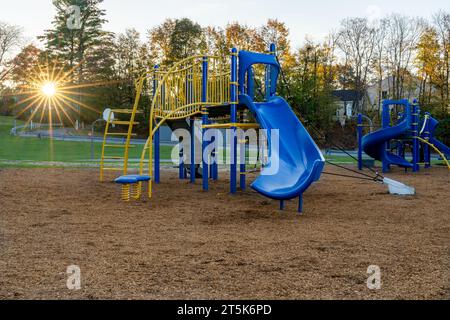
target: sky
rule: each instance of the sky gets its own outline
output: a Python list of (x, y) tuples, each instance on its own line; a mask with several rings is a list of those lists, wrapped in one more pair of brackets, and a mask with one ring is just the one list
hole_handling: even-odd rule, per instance
[[(147, 31), (162, 22), (167, 18), (174, 18), (187, 17), (203, 25), (225, 26), (229, 22), (236, 21), (252, 26), (258, 26), (264, 24), (268, 18), (276, 18), (284, 22), (290, 30), (292, 47), (297, 48), (302, 44), (306, 36), (315, 40), (321, 40), (333, 29), (337, 28), (341, 19), (348, 17), (367, 17), (371, 19), (386, 15), (394, 12), (406, 15), (429, 18), (440, 9), (450, 10), (450, 0), (344, 0), (338, 1), (326, 0), (185, 0), (104, 0), (102, 6), (106, 11), (108, 22), (104, 29), (117, 33), (123, 32), (127, 28), (133, 27), (140, 31), (144, 40)], [(22, 26), (29, 41), (33, 41), (38, 35), (42, 35), (44, 30), (51, 27), (51, 22), (55, 12), (51, 0), (1, 0), (0, 11), (0, 21)]]

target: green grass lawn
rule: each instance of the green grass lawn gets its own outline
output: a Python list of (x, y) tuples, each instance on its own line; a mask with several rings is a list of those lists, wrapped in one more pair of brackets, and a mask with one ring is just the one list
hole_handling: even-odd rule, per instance
[[(61, 141), (48, 139), (30, 138), (26, 138), (10, 135), (10, 131), (13, 126), (14, 119), (11, 117), (0, 117), (0, 160), (6, 166), (5, 161), (17, 161), (56, 162), (89, 162), (91, 157), (91, 142), (83, 142)], [(138, 146), (130, 149), (130, 158), (140, 158), (143, 146)], [(172, 148), (168, 146), (161, 146), (161, 157), (169, 160)], [(101, 150), (102, 144), (98, 142), (94, 142), (94, 159), (100, 159), (101, 155)], [(123, 155), (123, 149), (110, 149), (108, 154), (119, 156)]]
[[(10, 135), (10, 131), (14, 124), (14, 117), (0, 117), (0, 167), (45, 167), (47, 161), (49, 166), (56, 166), (50, 162), (62, 163), (89, 164), (93, 165), (97, 164), (101, 156), (101, 148), (102, 144), (99, 142), (94, 142), (94, 157), (95, 161), (91, 161), (91, 142), (58, 141), (45, 138), (41, 139), (37, 138), (26, 138)], [(130, 159), (139, 159), (142, 151), (143, 145), (130, 148)], [(169, 160), (171, 156), (172, 147), (168, 146), (161, 146), (161, 160)], [(326, 159), (342, 163), (353, 163), (352, 159), (342, 156), (333, 156)], [(110, 148), (107, 153), (112, 156), (123, 156), (123, 149)], [(17, 121), (17, 125), (24, 124)]]
[[(0, 167), (36, 167), (57, 166), (61, 163), (76, 166), (93, 165), (97, 165), (101, 155), (101, 148), (102, 144), (99, 142), (94, 142), (94, 161), (91, 161), (91, 142), (85, 142), (61, 141), (56, 140), (33, 138), (26, 138), (10, 135), (10, 131), (14, 124), (14, 117), (8, 117), (0, 116)], [(326, 159), (336, 163), (345, 164), (356, 164), (354, 160), (347, 156), (327, 156)], [(172, 147), (168, 146), (161, 146), (161, 160), (169, 160), (172, 152)], [(141, 145), (130, 149), (130, 159), (139, 159), (142, 151), (143, 146)], [(116, 156), (123, 156), (123, 149), (109, 149), (109, 155)], [(433, 163), (441, 163), (438, 161), (433, 161)], [(23, 124), (17, 121), (17, 125)]]

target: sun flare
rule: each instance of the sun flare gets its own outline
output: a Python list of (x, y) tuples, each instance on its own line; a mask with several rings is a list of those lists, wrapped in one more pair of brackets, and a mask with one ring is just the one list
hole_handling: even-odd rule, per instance
[(57, 92), (57, 87), (56, 83), (52, 82), (47, 82), (49, 83), (45, 83), (42, 87), (41, 90), (44, 95), (50, 98), (51, 97), (53, 97)]
[(103, 85), (106, 83), (87, 83), (77, 84), (74, 80), (76, 71), (79, 67), (79, 64), (68, 70), (56, 64), (50, 65), (47, 61), (47, 65), (38, 63), (30, 74), (26, 85), (20, 86), (23, 90), (15, 94), (20, 97), (14, 107), (19, 109), (16, 117), (19, 117), (26, 113), (28, 114), (27, 126), (30, 121), (42, 123), (44, 121), (48, 121), (51, 132), (54, 119), (55, 121), (63, 126), (68, 122), (74, 127), (76, 127), (75, 119), (72, 117), (79, 117), (81, 108), (96, 113), (100, 113), (97, 109), (82, 102), (83, 97), (94, 96), (95, 95), (84, 92), (83, 88), (89, 88)]

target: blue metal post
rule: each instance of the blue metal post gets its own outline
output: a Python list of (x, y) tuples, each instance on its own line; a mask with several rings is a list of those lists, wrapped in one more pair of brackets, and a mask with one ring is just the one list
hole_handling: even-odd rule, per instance
[(237, 49), (233, 48), (231, 52), (231, 76), (230, 99), (231, 108), (230, 112), (231, 122), (233, 124), (230, 129), (231, 137), (230, 150), (231, 154), (230, 159), (231, 163), (230, 168), (230, 190), (231, 194), (235, 194), (237, 191), (237, 140), (236, 131), (237, 127), (234, 125), (237, 121), (237, 106), (238, 102), (237, 89), (237, 64), (238, 56)]
[(190, 122), (190, 172), (190, 179), (191, 183), (195, 183), (196, 176), (195, 151), (195, 119), (191, 117)]
[(184, 155), (183, 146), (180, 138), (179, 143), (180, 148), (179, 153), (179, 179), (183, 179), (182, 180), (186, 178), (185, 175), (185, 170), (184, 161), (183, 159)]
[[(276, 81), (274, 78), (275, 73), (274, 70), (273, 72), (274, 68), (273, 66), (269, 66), (269, 71), (270, 71), (268, 75), (269, 77), (268, 97), (269, 100), (271, 98), (273, 93), (275, 93), (276, 89)], [(270, 54), (276, 57), (277, 53), (277, 49), (275, 44), (273, 43), (269, 45)]]
[(300, 214), (303, 213), (303, 194), (300, 194), (299, 198), (298, 211)]
[(154, 140), (154, 148), (155, 152), (154, 153), (154, 179), (155, 183), (160, 183), (160, 130), (159, 127), (155, 133)]
[[(390, 125), (390, 105), (387, 103), (383, 103), (382, 118), (382, 128), (384, 129), (389, 127)], [(384, 150), (382, 158), (382, 169), (383, 173), (389, 172), (390, 168), (390, 167), (384, 156), (390, 149), (389, 148), (389, 141), (388, 141), (384, 143)]]
[[(429, 145), (424, 143), (423, 145), (424, 155), (425, 164), (425, 168), (430, 168), (431, 166), (431, 152), (430, 147)], [(425, 120), (426, 122), (424, 130), (423, 137), (426, 141), (429, 141), (430, 139), (430, 122), (429, 117), (431, 117), (431, 115), (430, 113), (426, 113), (425, 116), (426, 117)]]
[(363, 126), (363, 118), (362, 114), (358, 114), (357, 132), (358, 148), (358, 168), (359, 170), (363, 170), (362, 148)]
[(411, 119), (412, 117), (412, 128), (413, 146), (412, 150), (413, 156), (413, 172), (416, 172), (420, 171), (420, 167), (419, 163), (420, 157), (420, 142), (418, 138), (419, 134), (420, 109), (416, 99), (413, 102)]
[[(404, 150), (404, 142), (401, 140), (397, 140), (396, 145), (397, 151), (397, 155), (404, 158), (405, 157)], [(407, 114), (405, 113), (399, 113), (398, 115), (397, 124), (400, 124), (404, 119), (404, 114)]]
[[(247, 145), (244, 141), (245, 135), (243, 131), (244, 130), (239, 130), (240, 132), (238, 139), (239, 139), (240, 153), (240, 189), (245, 191), (246, 187), (246, 145)], [(243, 115), (241, 115), (240, 120), (241, 124), (243, 121)]]
[[(155, 183), (160, 183), (160, 129), (159, 127), (155, 133), (154, 140), (154, 151), (155, 149), (154, 156), (154, 179)], [(156, 78), (156, 73), (154, 73), (153, 86), (153, 97), (154, 97), (156, 93), (156, 89), (158, 85), (157, 76)], [(156, 65), (154, 67), (154, 71), (156, 72), (160, 66)]]
[(218, 134), (220, 133), (218, 129), (215, 129), (214, 146), (212, 156), (215, 160), (212, 165), (212, 172), (213, 170), (212, 176), (213, 180), (217, 181), (218, 179), (218, 158), (219, 154), (218, 141)]
[(281, 211), (284, 210), (285, 206), (284, 200), (280, 200), (280, 209)]
[[(213, 179), (214, 177), (214, 167), (213, 163), (214, 157), (214, 150), (212, 150), (210, 155), (209, 170), (209, 179)], [(214, 143), (214, 137), (212, 137), (211, 142), (213, 145)]]
[[(209, 186), (208, 187), (209, 177), (209, 168), (208, 157), (204, 154), (208, 144), (205, 140), (205, 136), (208, 129), (204, 128), (202, 130), (202, 163), (203, 167), (202, 174), (202, 180), (203, 190), (207, 191)], [(208, 58), (203, 56), (202, 73), (202, 102), (207, 102), (208, 73)], [(203, 106), (202, 111), (202, 124), (207, 126), (208, 122), (208, 111), (206, 106)]]

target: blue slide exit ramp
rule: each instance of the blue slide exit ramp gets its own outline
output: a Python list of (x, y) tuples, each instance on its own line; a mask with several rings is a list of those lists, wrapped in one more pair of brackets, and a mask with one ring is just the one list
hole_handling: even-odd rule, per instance
[(362, 142), (362, 147), (365, 153), (371, 157), (377, 160), (381, 161), (385, 161), (389, 165), (397, 165), (401, 167), (408, 168), (412, 168), (413, 164), (409, 162), (409, 161), (386, 150), (386, 143), (390, 140), (407, 134), (410, 128), (409, 115), (405, 119), (395, 126), (384, 128), (369, 134), (363, 137)]
[[(262, 129), (268, 129), (269, 150), (276, 149), (271, 151), (270, 163), (264, 168), (260, 176), (252, 183), (251, 187), (258, 192), (267, 197), (277, 200), (289, 200), (301, 196), (306, 189), (314, 182), (320, 179), (321, 174), (325, 164), (325, 160), (320, 150), (305, 128), (292, 110), (288, 103), (282, 98), (274, 96), (267, 102), (260, 103), (256, 103), (247, 95), (244, 94), (239, 96), (239, 102), (247, 106), (255, 116)], [(279, 149), (271, 148), (271, 129), (279, 129)]]

